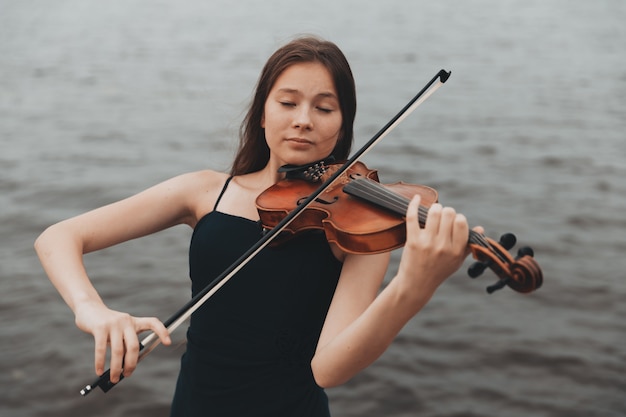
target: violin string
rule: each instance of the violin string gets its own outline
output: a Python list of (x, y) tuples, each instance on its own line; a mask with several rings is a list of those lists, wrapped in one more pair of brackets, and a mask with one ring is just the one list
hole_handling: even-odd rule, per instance
[[(373, 200), (380, 205), (395, 212), (400, 215), (405, 215), (408, 205), (410, 201), (406, 198), (386, 188), (378, 182), (368, 179), (363, 179), (355, 181), (356, 184), (362, 192), (364, 198), (368, 198)], [(420, 204), (418, 211), (418, 217), (421, 224), (424, 225), (427, 215), (428, 209)]]
[[(352, 189), (358, 192), (358, 196), (395, 212), (400, 215), (404, 215), (408, 207), (410, 200), (388, 189), (379, 183), (373, 180), (364, 178), (355, 180), (350, 183)], [(420, 204), (418, 211), (418, 217), (421, 224), (424, 225), (427, 215), (428, 209)]]
[(353, 181), (354, 188), (360, 191), (360, 197), (393, 211), (401, 215), (405, 214), (408, 203), (399, 198), (394, 198), (395, 196), (382, 186), (378, 187), (376, 186), (377, 182), (367, 179), (360, 179)]
[[(364, 178), (353, 181), (355, 188), (359, 190), (359, 196), (371, 202), (393, 211), (400, 215), (405, 215), (410, 200), (373, 180)], [(506, 249), (499, 244), (494, 244), (483, 234), (470, 229), (469, 234), (468, 245), (473, 244), (484, 248), (491, 254), (480, 256), (485, 265), (492, 268), (499, 263), (505, 265), (511, 265), (511, 260)], [(522, 266), (533, 270), (527, 273), (533, 281), (533, 286), (538, 287), (535, 282), (542, 278), (540, 268), (530, 261), (520, 260)], [(423, 227), (427, 218), (428, 210), (425, 206), (420, 205), (418, 209), (418, 215), (421, 227)], [(507, 278), (519, 281), (516, 277), (509, 272), (505, 273)]]
[[(390, 209), (400, 215), (405, 215), (409, 204), (410, 200), (388, 188), (376, 181), (366, 178), (362, 178), (354, 181), (359, 189), (362, 190), (364, 197), (367, 196), (383, 207)], [(509, 259), (501, 252), (501, 248), (493, 246), (483, 234), (470, 230), (469, 233), (468, 244), (475, 244), (486, 249), (496, 258), (504, 264), (509, 264)], [(418, 207), (418, 218), (421, 226), (424, 227), (428, 214), (428, 208), (422, 205)]]
[(469, 237), (469, 242), (472, 243), (476, 244), (483, 247), (487, 247), (490, 245), (489, 244), (486, 239), (483, 235), (472, 230), (470, 230)]
[(485, 248), (489, 250), (495, 257), (503, 263), (508, 263), (508, 261), (500, 252), (500, 251), (495, 249), (494, 246), (489, 243), (487, 239), (483, 234), (470, 230), (469, 236), (469, 242)]
[[(405, 215), (409, 203), (408, 199), (390, 190), (381, 184), (371, 179), (362, 178), (354, 180), (350, 183), (352, 189), (357, 192), (359, 197), (366, 199), (383, 207), (391, 210), (401, 215)], [(470, 230), (468, 242), (472, 243), (487, 249), (503, 262), (507, 260), (491, 245), (483, 234)], [(418, 217), (421, 225), (423, 226), (427, 218), (428, 210), (425, 206), (420, 205), (418, 209)]]

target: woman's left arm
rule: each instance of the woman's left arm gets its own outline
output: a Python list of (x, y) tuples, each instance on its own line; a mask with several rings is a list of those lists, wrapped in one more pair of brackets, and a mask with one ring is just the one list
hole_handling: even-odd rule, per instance
[(316, 352), (311, 363), (314, 376), (318, 386), (329, 387), (340, 385), (371, 364), (384, 352), (406, 323), (423, 308), (443, 281), (459, 268), (468, 253), (467, 246), (469, 232), (466, 219), (451, 208), (444, 208), (436, 203), (430, 208), (425, 227), (420, 229), (417, 216), (420, 197), (415, 197), (409, 206), (407, 212), (407, 238), (397, 274), (377, 297), (388, 264), (389, 254), (371, 255), (348, 255), (345, 260), (341, 276), (322, 331)]

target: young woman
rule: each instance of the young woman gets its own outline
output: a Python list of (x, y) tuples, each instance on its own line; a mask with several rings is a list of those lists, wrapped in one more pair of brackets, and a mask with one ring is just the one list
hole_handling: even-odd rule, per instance
[[(266, 248), (192, 316), (171, 412), (173, 416), (329, 416), (328, 401), (323, 389), (342, 384), (379, 357), (410, 318), (420, 311), (440, 284), (458, 268), (467, 254), (468, 227), (465, 217), (435, 203), (430, 209), (425, 227), (420, 229), (417, 219), (419, 199), (414, 197), (406, 214), (407, 240), (396, 276), (378, 293), (388, 265), (389, 254), (363, 255), (348, 254), (328, 243), (321, 232), (304, 233), (282, 246)], [(37, 239), (35, 247), (47, 274), (74, 313), (78, 327), (94, 336), (96, 374), (104, 373), (107, 348), (110, 352), (111, 381), (118, 382), (121, 373), (128, 377), (136, 367), (139, 346), (137, 332), (153, 330), (165, 345), (171, 343), (167, 330), (157, 318), (136, 317), (109, 309), (91, 284), (81, 258), (84, 254), (184, 223), (193, 228), (189, 260), (194, 295), (258, 240), (262, 231), (254, 201), (261, 192), (284, 177), (278, 170), (285, 164), (302, 165), (333, 155), (337, 160), (347, 159), (351, 147), (356, 103), (354, 82), (348, 62), (335, 44), (308, 36), (288, 43), (270, 57), (261, 74), (253, 101), (242, 126), (240, 146), (230, 174), (208, 170), (181, 175), (126, 199), (51, 226)]]

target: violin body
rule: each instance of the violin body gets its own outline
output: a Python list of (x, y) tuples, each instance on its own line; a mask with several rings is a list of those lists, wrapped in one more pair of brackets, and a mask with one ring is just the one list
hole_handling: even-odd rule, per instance
[[(404, 218), (389, 210), (348, 194), (344, 190), (345, 186), (356, 179), (366, 178), (378, 182), (377, 171), (368, 169), (363, 163), (358, 162), (343, 174), (291, 223), (283, 230), (282, 235), (278, 238), (280, 243), (301, 232), (313, 229), (323, 229), (328, 241), (335, 244), (348, 253), (366, 254), (385, 252), (402, 247), (406, 240), (406, 227)], [(271, 229), (278, 223), (301, 202), (317, 189), (318, 184), (300, 179), (286, 179), (277, 183), (259, 195), (256, 204), (264, 228)], [(410, 200), (415, 194), (420, 194), (422, 205), (428, 207), (438, 200), (438, 191), (426, 186), (399, 182), (385, 185), (387, 189)], [(325, 175), (331, 175), (339, 165), (331, 165)]]
[[(348, 253), (363, 254), (381, 253), (402, 247), (406, 240), (405, 212), (412, 197), (419, 193), (421, 200), (418, 216), (421, 226), (425, 224), (429, 207), (439, 199), (437, 191), (427, 186), (403, 183), (380, 184), (376, 170), (370, 170), (362, 162), (357, 162), (339, 176), (289, 224), (283, 228), (281, 234), (274, 242), (281, 244), (297, 234), (308, 230), (322, 229), (325, 233), (327, 240)], [(542, 271), (533, 257), (532, 249), (526, 247), (520, 249), (516, 258), (507, 253), (515, 244), (516, 238), (511, 234), (503, 235), (499, 243), (471, 229), (467, 243), (476, 261), (468, 271), (470, 277), (476, 278), (487, 268), (493, 270), (500, 279), (497, 283), (488, 287), (487, 291), (491, 293), (505, 286), (522, 293), (531, 292), (540, 287), (543, 281)], [(280, 181), (260, 194), (256, 201), (262, 224), (267, 229), (272, 229), (318, 189), (318, 182), (334, 174), (340, 165), (336, 164), (323, 168), (322, 172), (313, 174), (314, 180), (307, 180), (297, 177)]]

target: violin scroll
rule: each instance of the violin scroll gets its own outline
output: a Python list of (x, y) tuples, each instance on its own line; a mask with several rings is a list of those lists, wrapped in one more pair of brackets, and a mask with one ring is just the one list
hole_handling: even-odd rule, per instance
[(471, 231), (469, 243), (473, 256), (477, 261), (468, 268), (468, 275), (472, 278), (479, 277), (486, 268), (492, 269), (500, 279), (494, 284), (487, 287), (487, 292), (491, 294), (507, 285), (514, 290), (523, 293), (529, 293), (541, 287), (543, 280), (543, 275), (538, 263), (533, 259), (534, 253), (530, 247), (523, 247), (518, 250), (517, 255), (514, 259), (508, 251), (516, 244), (516, 237), (509, 233), (502, 235), (499, 243), (481, 234)]

